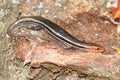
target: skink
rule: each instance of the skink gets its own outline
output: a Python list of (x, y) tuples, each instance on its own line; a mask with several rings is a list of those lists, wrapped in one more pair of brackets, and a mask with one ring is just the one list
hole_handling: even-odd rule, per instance
[(16, 36), (12, 30), (16, 29), (15, 28), (19, 23), (19, 25), (24, 22), (33, 22), (39, 25), (35, 27), (31, 27), (30, 29), (34, 30), (38, 30), (42, 28), (44, 29), (51, 35), (57, 39), (70, 46), (70, 47), (77, 48), (81, 48), (86, 50), (90, 52), (96, 52), (94, 53), (104, 52), (105, 50), (105, 48), (97, 44), (93, 43), (89, 43), (81, 41), (75, 38), (66, 31), (63, 29), (58, 25), (49, 20), (39, 16), (34, 16), (30, 17), (25, 17), (18, 20), (9, 27), (7, 33), (8, 31), (8, 35), (12, 36)]

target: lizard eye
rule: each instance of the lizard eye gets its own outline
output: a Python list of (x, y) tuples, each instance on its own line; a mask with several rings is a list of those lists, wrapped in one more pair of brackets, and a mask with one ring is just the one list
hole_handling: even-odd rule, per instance
[(96, 50), (101, 50), (98, 48), (96, 48)]

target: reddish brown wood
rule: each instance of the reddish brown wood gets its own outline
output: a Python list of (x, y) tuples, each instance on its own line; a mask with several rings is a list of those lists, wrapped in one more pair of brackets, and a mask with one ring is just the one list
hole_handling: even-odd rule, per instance
[[(112, 77), (114, 76), (119, 78), (120, 76), (120, 56), (117, 54), (111, 55), (107, 55), (100, 53), (88, 53), (84, 51), (84, 52), (80, 50), (66, 49), (62, 48), (64, 47), (57, 46), (57, 43), (49, 42), (42, 42), (34, 40), (30, 41), (21, 40), (21, 44), (20, 42), (16, 49), (16, 57), (24, 60), (24, 64), (30, 63), (31, 66), (36, 67), (40, 66), (41, 63), (52, 63), (61, 66), (69, 67), (74, 69), (77, 70), (87, 73), (98, 73), (94, 75), (110, 77)], [(22, 48), (21, 46), (22, 44)]]

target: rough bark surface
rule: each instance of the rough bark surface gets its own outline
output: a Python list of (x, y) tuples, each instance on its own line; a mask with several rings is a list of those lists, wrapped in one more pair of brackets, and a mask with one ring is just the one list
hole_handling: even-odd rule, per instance
[[(43, 63), (50, 63), (74, 69), (88, 74), (92, 74), (101, 77), (107, 77), (111, 78), (115, 77), (116, 79), (119, 78), (120, 78), (120, 56), (116, 55), (118, 54), (111, 55), (107, 55), (100, 53), (88, 53), (84, 51), (84, 52), (80, 50), (66, 49), (62, 48), (64, 47), (57, 46), (57, 43), (53, 42), (42, 42), (35, 40), (29, 41), (25, 39), (22, 39), (19, 43), (15, 50), (16, 50), (16, 58), (22, 59), (24, 60), (24, 64), (30, 63), (30, 65), (34, 67), (38, 67)], [(33, 45), (30, 45), (31, 44)]]

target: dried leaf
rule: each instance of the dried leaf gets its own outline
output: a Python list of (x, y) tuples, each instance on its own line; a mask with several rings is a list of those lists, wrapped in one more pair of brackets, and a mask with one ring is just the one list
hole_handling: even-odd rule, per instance
[(115, 5), (117, 5), (117, 7), (113, 6), (110, 7), (111, 12), (112, 10), (112, 14), (113, 14), (115, 19), (120, 18), (120, 2), (119, 2)]
[(117, 32), (120, 33), (120, 25), (117, 25)]
[(120, 55), (120, 48), (116, 48), (117, 51)]

